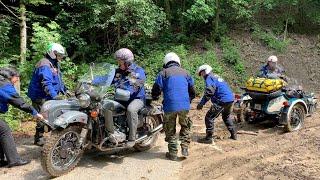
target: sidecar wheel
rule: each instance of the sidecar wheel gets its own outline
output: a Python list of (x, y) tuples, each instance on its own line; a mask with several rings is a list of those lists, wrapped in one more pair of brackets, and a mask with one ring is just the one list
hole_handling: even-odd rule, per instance
[(304, 107), (300, 104), (295, 104), (289, 113), (289, 115), (287, 119), (287, 122), (284, 128), (285, 132), (290, 132), (298, 130), (302, 128), (303, 124), (306, 114)]
[(77, 126), (71, 126), (61, 131), (53, 131), (43, 147), (41, 154), (41, 164), (44, 170), (52, 176), (57, 177), (67, 173), (73, 170), (76, 166), (80, 160), (83, 154), (83, 150), (78, 147), (80, 137), (81, 127)]

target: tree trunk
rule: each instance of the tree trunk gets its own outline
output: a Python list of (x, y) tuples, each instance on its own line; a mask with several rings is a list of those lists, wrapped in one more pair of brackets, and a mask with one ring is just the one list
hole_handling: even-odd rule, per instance
[(283, 41), (285, 41), (287, 36), (288, 27), (288, 23), (289, 19), (287, 17), (285, 25), (284, 36)]
[(27, 44), (27, 34), (26, 17), (26, 10), (25, 6), (24, 1), (20, 1), (20, 61), (21, 63), (25, 62), (26, 58)]
[(170, 4), (170, 0), (165, 0), (164, 3), (165, 9), (165, 13), (166, 13), (169, 20), (171, 20), (171, 11)]
[(120, 22), (118, 22), (117, 27), (117, 36), (118, 44), (118, 48), (120, 48), (120, 41), (121, 33), (120, 35), (121, 31), (120, 29), (121, 25)]
[(220, 14), (220, 11), (219, 0), (216, 0), (216, 10), (215, 25), (215, 29), (214, 29), (216, 34), (217, 32), (218, 34), (219, 28), (219, 24), (220, 16), (219, 18)]
[(215, 15), (215, 19), (212, 24), (213, 24), (213, 29), (214, 27), (213, 31), (212, 36), (212, 41), (214, 41), (215, 40), (217, 35), (218, 35), (219, 29), (220, 13), (220, 11), (219, 0), (215, 0), (216, 11)]
[[(184, 18), (181, 18), (181, 32), (185, 33), (186, 28), (184, 27), (186, 27), (186, 23), (184, 22)], [(182, 12), (185, 12), (186, 9), (185, 4), (186, 4), (185, 0), (182, 0), (181, 4), (182, 2)]]

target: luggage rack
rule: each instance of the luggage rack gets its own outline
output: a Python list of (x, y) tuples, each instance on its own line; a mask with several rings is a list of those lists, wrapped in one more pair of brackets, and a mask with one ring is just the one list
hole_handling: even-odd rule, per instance
[(252, 99), (261, 100), (271, 99), (279, 96), (283, 95), (284, 92), (281, 90), (276, 91), (268, 93), (256, 91), (249, 90), (245, 88), (243, 88), (246, 92)]

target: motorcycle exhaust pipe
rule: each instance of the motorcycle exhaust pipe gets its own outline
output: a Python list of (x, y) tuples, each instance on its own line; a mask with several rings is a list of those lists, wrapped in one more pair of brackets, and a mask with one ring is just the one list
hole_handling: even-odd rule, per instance
[(139, 143), (143, 141), (149, 137), (150, 136), (161, 131), (163, 127), (163, 124), (160, 124), (160, 125), (153, 129), (149, 132), (148, 133), (148, 134), (141, 137), (135, 141), (135, 143)]

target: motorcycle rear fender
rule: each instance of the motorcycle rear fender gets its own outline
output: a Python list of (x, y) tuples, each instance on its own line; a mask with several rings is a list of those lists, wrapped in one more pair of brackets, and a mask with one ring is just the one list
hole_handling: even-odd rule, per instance
[(88, 115), (82, 112), (76, 111), (67, 111), (67, 112), (61, 115), (56, 119), (55, 119), (53, 123), (55, 127), (60, 127), (65, 128), (70, 124), (74, 123), (78, 123), (87, 124), (88, 120)]
[(149, 115), (159, 115), (164, 113), (162, 109), (162, 106), (158, 105), (159, 106), (152, 106), (143, 108), (140, 112), (141, 114), (146, 116)]
[(143, 108), (140, 112), (141, 115), (145, 117), (148, 116), (159, 116), (161, 121), (160, 123), (164, 122), (163, 121), (163, 113), (164, 115), (163, 109), (161, 105), (156, 105), (158, 106), (150, 106)]
[(306, 104), (303, 100), (295, 98), (291, 98), (293, 99), (289, 99), (289, 102), (290, 106), (287, 106), (283, 108), (280, 118), (279, 123), (285, 125), (283, 124), (287, 124), (289, 117), (289, 112), (291, 112), (292, 108), (297, 104), (301, 104), (303, 106), (306, 113), (307, 115), (308, 113), (308, 109)]

